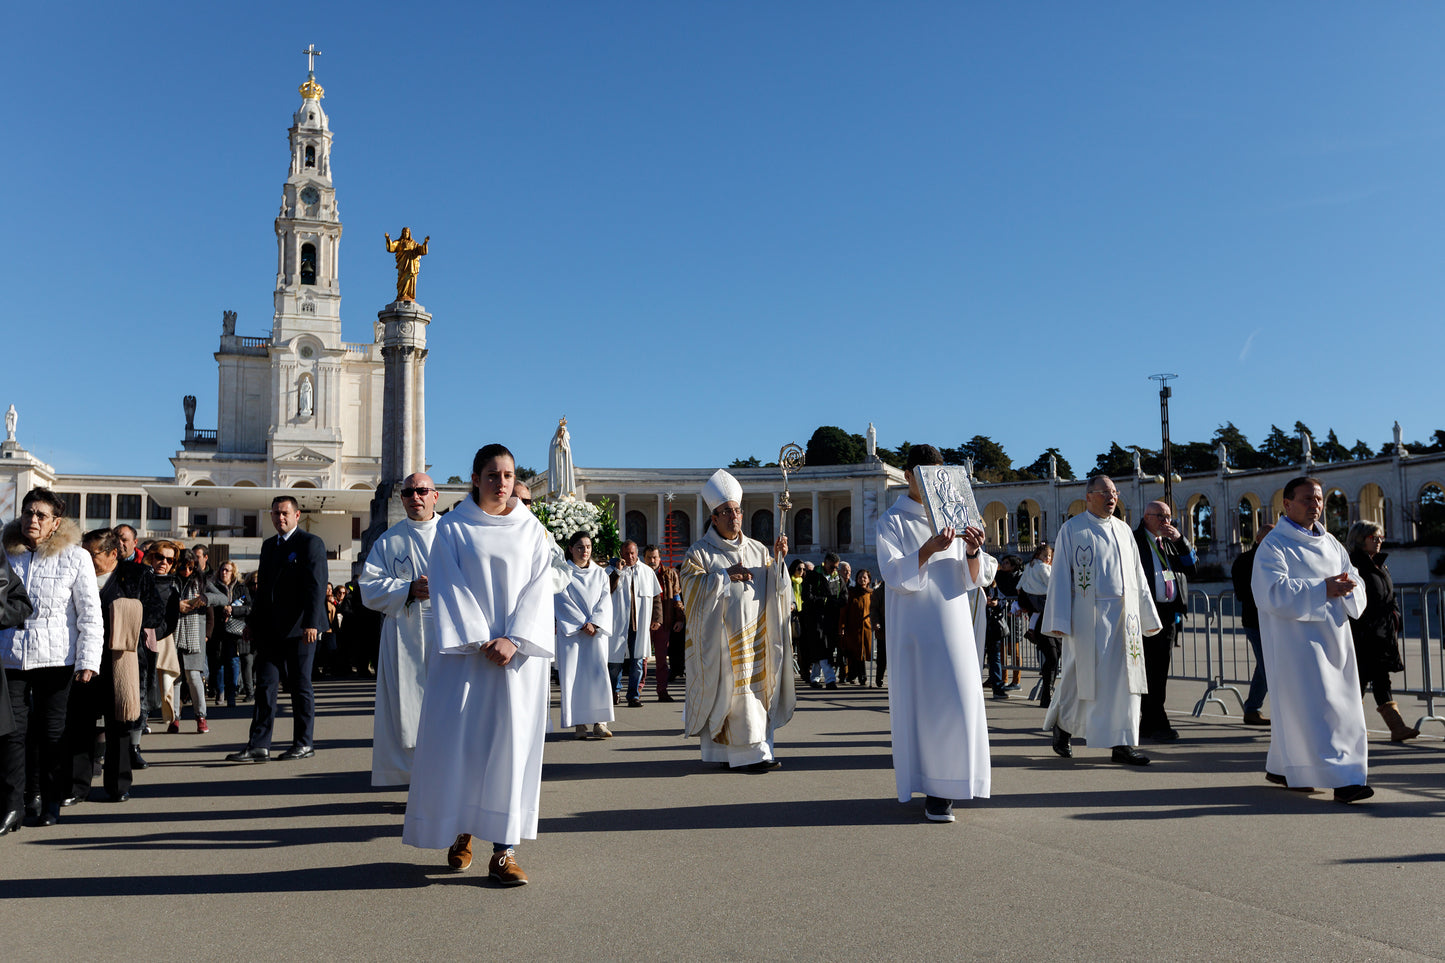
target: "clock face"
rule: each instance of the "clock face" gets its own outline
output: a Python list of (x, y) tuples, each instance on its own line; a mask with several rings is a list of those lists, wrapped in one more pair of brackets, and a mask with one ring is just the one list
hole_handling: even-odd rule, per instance
[(318, 191), (313, 186), (308, 186), (301, 191), (300, 198), (304, 204), (315, 206), (319, 201), (320, 196)]

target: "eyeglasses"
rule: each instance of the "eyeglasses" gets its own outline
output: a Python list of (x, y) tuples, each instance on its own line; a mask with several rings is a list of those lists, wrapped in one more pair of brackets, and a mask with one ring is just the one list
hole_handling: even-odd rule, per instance
[(720, 507), (715, 509), (713, 514), (717, 515), (738, 516), (740, 517), (743, 513), (743, 510), (739, 507), (732, 508)]
[(423, 497), (429, 494), (437, 493), (438, 489), (426, 487), (418, 487), (410, 488), (401, 489), (401, 494), (403, 498), (410, 498), (419, 495)]
[(518, 495), (518, 501), (525, 506), (530, 506), (532, 503), (532, 498), (522, 498)]
[(21, 512), (21, 517), (27, 519), (32, 519), (42, 521), (50, 520), (56, 517), (55, 515), (39, 511), (31, 510), (26, 510)]
[(152, 553), (149, 558), (154, 562), (164, 562), (168, 564), (174, 563), (176, 557), (173, 555), (166, 555), (158, 553)]
[(1120, 496), (1117, 490), (1108, 490), (1098, 489), (1087, 494), (1092, 495), (1099, 495), (1106, 498), (1112, 499), (1116, 499)]

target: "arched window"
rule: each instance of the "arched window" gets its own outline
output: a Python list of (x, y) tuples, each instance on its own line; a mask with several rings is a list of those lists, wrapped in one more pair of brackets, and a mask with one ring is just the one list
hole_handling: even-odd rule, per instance
[(685, 553), (692, 543), (689, 517), (683, 510), (673, 510), (667, 515), (668, 525), (668, 530), (665, 537), (665, 555), (669, 558), (679, 557)]
[(1210, 503), (1206, 496), (1200, 495), (1194, 503), (1190, 511), (1190, 528), (1193, 540), (1200, 545), (1212, 542), (1214, 538), (1213, 511)]
[(1420, 490), (1419, 501), (1419, 519), (1417, 540), (1429, 544), (1439, 544), (1445, 541), (1445, 490), (1433, 482), (1426, 485)]
[(648, 527), (646, 515), (642, 511), (631, 510), (626, 513), (625, 528), (625, 540), (635, 541), (639, 549), (639, 555), (642, 547), (648, 543)]
[(836, 544), (841, 548), (851, 546), (852, 524), (852, 518), (851, 507), (844, 507), (838, 513), (836, 523)]
[(794, 541), (799, 549), (810, 548), (814, 545), (813, 530), (813, 517), (811, 509), (803, 509), (796, 514), (794, 522)]
[(1330, 491), (1325, 500), (1325, 516), (1323, 520), (1327, 530), (1341, 539), (1345, 537), (1349, 524), (1349, 507), (1347, 498), (1342, 491), (1336, 489)]
[(1257, 508), (1251, 498), (1246, 497), (1241, 499), (1238, 505), (1238, 520), (1240, 541), (1241, 545), (1252, 544), (1254, 540), (1256, 530), (1256, 516)]
[(751, 519), (750, 530), (751, 537), (770, 548), (775, 540), (773, 532), (774, 527), (772, 511), (767, 509), (761, 509), (754, 512)]
[(316, 250), (315, 245), (306, 242), (301, 249), (300, 283), (304, 285), (314, 285), (316, 281), (317, 270), (316, 261)]
[(307, 168), (314, 168), (316, 163), (315, 146), (308, 145), (305, 149), (305, 155), (304, 166)]

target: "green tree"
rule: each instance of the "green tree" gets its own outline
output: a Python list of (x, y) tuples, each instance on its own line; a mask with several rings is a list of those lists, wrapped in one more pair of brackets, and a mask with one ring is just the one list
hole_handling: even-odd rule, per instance
[(1298, 437), (1291, 437), (1276, 425), (1272, 424), (1270, 432), (1265, 440), (1257, 449), (1264, 463), (1259, 467), (1270, 468), (1279, 468), (1298, 463), (1302, 458), (1301, 444)]
[(452, 485), (457, 485), (464, 484), (464, 480), (458, 475), (449, 475), (445, 484)]
[(877, 449), (878, 456), (884, 463), (901, 470), (905, 467), (908, 454), (912, 446), (911, 442), (905, 440), (895, 450), (881, 447)]
[(1089, 473), (1090, 477), (1101, 474), (1116, 478), (1120, 477), (1129, 478), (1133, 476), (1133, 451), (1122, 447), (1116, 442), (1112, 442), (1109, 451), (1097, 455), (1094, 469)]
[(1049, 470), (1048, 461), (1051, 454), (1055, 457), (1058, 476), (1061, 479), (1071, 480), (1076, 478), (1068, 461), (1057, 448), (1052, 447), (1045, 450), (1035, 461), (1025, 468), (1020, 470), (1019, 475), (1040, 479), (1047, 479)]
[(833, 426), (819, 426), (812, 435), (807, 443), (805, 452), (806, 464), (813, 466), (855, 464), (863, 462), (866, 457), (866, 441), (861, 435), (847, 433), (843, 429)]
[(1328, 432), (1326, 441), (1318, 446), (1316, 460), (1330, 463), (1347, 461), (1351, 459), (1350, 450), (1339, 441), (1335, 431), (1331, 428)]
[(1374, 457), (1374, 452), (1367, 443), (1360, 439), (1357, 439), (1356, 443), (1350, 450), (1351, 457), (1355, 460), (1363, 461)]
[(1225, 444), (1227, 451), (1227, 463), (1231, 467), (1243, 470), (1250, 470), (1263, 467), (1261, 456), (1249, 442), (1246, 436), (1230, 421), (1217, 428), (1210, 440), (1215, 447), (1221, 442)]
[(760, 459), (755, 456), (752, 456), (745, 459), (735, 459), (726, 467), (731, 468), (744, 468), (761, 467)]
[(1218, 464), (1215, 446), (1206, 442), (1190, 442), (1183, 445), (1176, 445), (1171, 442), (1171, 468), (1174, 473), (1183, 474), (1214, 472)]
[[(1003, 447), (987, 436), (975, 435), (972, 439), (955, 449), (944, 451), (945, 463), (962, 464), (964, 458), (972, 458), (974, 476), (981, 481), (994, 482), (1014, 480), (1018, 474), (1012, 467), (1011, 462)], [(950, 462), (950, 453), (958, 460)]]

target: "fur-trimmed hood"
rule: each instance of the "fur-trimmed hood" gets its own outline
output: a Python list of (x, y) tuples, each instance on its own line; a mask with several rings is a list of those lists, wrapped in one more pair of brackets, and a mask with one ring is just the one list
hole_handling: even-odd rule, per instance
[[(62, 518), (59, 525), (52, 535), (38, 546), (38, 554), (42, 557), (54, 557), (70, 547), (80, 545), (82, 536), (80, 529), (71, 519)], [(0, 537), (5, 552), (9, 555), (20, 555), (30, 551), (20, 531), (20, 520), (16, 519), (6, 525)]]

